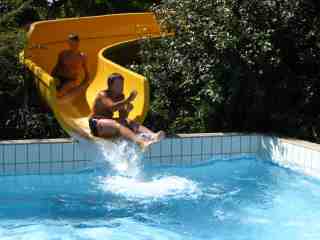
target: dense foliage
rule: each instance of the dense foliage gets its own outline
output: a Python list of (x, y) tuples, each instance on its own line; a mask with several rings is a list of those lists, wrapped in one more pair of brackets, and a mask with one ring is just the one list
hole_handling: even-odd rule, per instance
[(141, 44), (142, 49), (140, 54), (143, 63), (130, 66), (146, 75), (151, 81), (153, 94), (151, 112), (148, 121), (148, 125), (166, 129), (172, 132), (237, 131), (273, 132), (319, 141), (320, 136), (320, 3), (316, 0), (199, 0), (165, 0), (153, 9), (167, 31), (175, 32), (175, 36), (156, 40), (144, 40)]
[[(315, 0), (163, 0), (152, 8), (166, 31), (174, 32), (176, 36), (153, 40), (141, 40), (140, 62), (130, 66), (147, 76), (151, 83), (151, 110), (147, 120), (148, 126), (157, 129), (163, 129), (172, 133), (181, 132), (238, 131), (272, 132), (299, 137), (315, 141), (320, 141), (320, 55), (320, 2)], [(1, 107), (0, 122), (1, 138), (20, 138), (53, 137), (65, 136), (50, 112), (41, 103), (33, 88), (32, 78), (18, 62), (18, 54), (23, 47), (25, 39), (23, 27), (36, 20), (145, 10), (156, 1), (82, 0), (0, 0), (0, 101)]]

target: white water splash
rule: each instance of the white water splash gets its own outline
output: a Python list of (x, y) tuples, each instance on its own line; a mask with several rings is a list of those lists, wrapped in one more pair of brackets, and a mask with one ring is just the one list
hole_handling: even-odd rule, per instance
[(134, 144), (124, 140), (119, 140), (111, 144), (110, 145), (110, 141), (104, 140), (98, 141), (98, 143), (101, 150), (103, 154), (104, 160), (108, 162), (112, 168), (118, 175), (136, 178), (138, 178), (141, 172), (140, 167), (141, 162), (142, 154), (137, 148)]
[(142, 164), (143, 154), (135, 145), (124, 140), (119, 140), (115, 142), (111, 142), (106, 140), (102, 140), (97, 143), (103, 155), (103, 161), (106, 161), (111, 167), (113, 171), (111, 175), (99, 178), (99, 188), (104, 191), (123, 196), (129, 199), (157, 199), (167, 197), (175, 197), (198, 196), (200, 191), (196, 183), (191, 180), (181, 177), (163, 175), (146, 179), (143, 174), (141, 164)]
[(113, 177), (108, 177), (101, 180), (101, 189), (108, 192), (123, 196), (129, 199), (144, 199), (148, 198), (157, 199), (172, 197), (176, 198), (193, 197), (199, 196), (200, 192), (196, 183), (192, 181), (182, 177), (174, 176), (162, 176), (157, 178), (153, 178), (149, 181), (145, 181), (133, 178), (128, 178), (120, 176), (111, 176)]

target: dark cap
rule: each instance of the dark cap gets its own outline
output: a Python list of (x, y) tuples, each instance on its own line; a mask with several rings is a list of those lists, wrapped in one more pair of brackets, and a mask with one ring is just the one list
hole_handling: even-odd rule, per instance
[(79, 35), (78, 35), (74, 33), (70, 33), (68, 36), (68, 39), (74, 41), (79, 41), (80, 40)]

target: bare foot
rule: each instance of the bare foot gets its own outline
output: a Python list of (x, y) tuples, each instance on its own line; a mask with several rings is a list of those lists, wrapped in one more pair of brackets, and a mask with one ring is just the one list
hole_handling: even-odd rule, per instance
[(152, 138), (147, 140), (147, 139), (142, 140), (138, 142), (138, 144), (141, 148), (143, 152), (144, 151), (151, 145), (157, 142), (158, 142), (164, 138), (165, 138), (165, 133), (164, 131), (160, 131), (156, 133), (152, 136)]
[(143, 152), (146, 151), (147, 148), (155, 142), (156, 141), (142, 141), (137, 144), (141, 147), (141, 148)]
[(153, 137), (154, 141), (158, 141), (156, 142), (160, 141), (165, 138), (165, 132), (164, 131), (160, 131), (155, 134), (154, 135), (154, 139)]

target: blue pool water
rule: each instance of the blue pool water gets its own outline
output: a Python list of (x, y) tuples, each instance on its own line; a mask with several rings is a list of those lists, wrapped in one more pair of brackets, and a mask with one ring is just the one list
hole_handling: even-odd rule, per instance
[(149, 240), (229, 239), (261, 240), (266, 239), (280, 240), (287, 239), (320, 239), (320, 183), (291, 171), (257, 159), (237, 159), (239, 160), (216, 161), (209, 165), (190, 168), (140, 169), (136, 164), (132, 175), (124, 163), (117, 166), (122, 170), (112, 170), (108, 167), (72, 175), (34, 176), (6, 177), (0, 178), (0, 239), (67, 240), (101, 239), (116, 240), (132, 239)]

